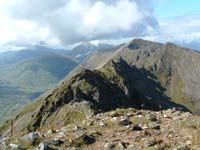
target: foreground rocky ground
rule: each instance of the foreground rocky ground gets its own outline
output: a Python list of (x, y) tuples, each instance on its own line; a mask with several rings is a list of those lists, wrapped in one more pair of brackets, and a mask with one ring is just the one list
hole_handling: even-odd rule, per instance
[(23, 135), (24, 134), (12, 137), (5, 137), (0, 140), (0, 149), (24, 149), (47, 150), (83, 150), (107, 150), (116, 149), (123, 150), (121, 149), (138, 150), (186, 150), (196, 150), (200, 149), (200, 143), (199, 139), (200, 131), (200, 122), (199, 117), (195, 116), (188, 112), (182, 112), (178, 110), (172, 109), (157, 112), (145, 110), (137, 110), (130, 108), (132, 109), (119, 109), (110, 112), (87, 116), (79, 124), (71, 123), (59, 129), (55, 128), (47, 129)]

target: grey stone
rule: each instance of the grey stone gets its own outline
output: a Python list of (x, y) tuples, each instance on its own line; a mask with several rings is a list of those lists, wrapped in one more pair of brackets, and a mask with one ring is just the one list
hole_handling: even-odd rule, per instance
[(137, 124), (135, 126), (134, 124), (131, 128), (131, 130), (135, 131), (133, 130), (138, 131), (144, 130), (142, 128), (142, 127)]
[(123, 118), (125, 119), (121, 119), (119, 122), (119, 125), (126, 126), (132, 124), (132, 122), (127, 118)]
[(157, 119), (155, 115), (151, 114), (150, 113), (149, 119), (152, 121), (157, 121)]
[(122, 150), (126, 149), (129, 144), (130, 143), (121, 142), (119, 143), (118, 144), (118, 148), (121, 150)]
[(11, 143), (10, 142), (9, 147), (10, 149), (13, 150), (25, 150), (25, 148), (23, 146)]
[(48, 145), (52, 145), (59, 146), (64, 143), (64, 142), (58, 139), (51, 139), (44, 142), (48, 144)]
[(48, 150), (48, 144), (49, 143), (43, 142), (41, 143), (40, 143), (36, 149), (37, 150)]
[(157, 141), (153, 138), (151, 139), (147, 139), (149, 140), (145, 141), (144, 145), (145, 147), (149, 147), (153, 146), (157, 144)]
[(104, 146), (104, 149), (106, 150), (110, 150), (115, 148), (115, 144), (110, 142), (108, 144), (107, 142)]
[(21, 140), (26, 141), (31, 141), (37, 139), (39, 137), (38, 133), (34, 132), (32, 132), (28, 134), (23, 136), (23, 137), (20, 138)]
[(135, 145), (128, 145), (127, 148), (129, 150), (135, 150), (136, 149)]
[(148, 123), (149, 128), (157, 130), (160, 130), (160, 125), (158, 125), (158, 124), (154, 122), (149, 122), (151, 123)]

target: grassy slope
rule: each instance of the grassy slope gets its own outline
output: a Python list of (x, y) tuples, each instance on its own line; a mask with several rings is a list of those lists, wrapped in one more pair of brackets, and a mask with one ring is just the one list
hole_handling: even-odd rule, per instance
[(77, 65), (76, 61), (70, 58), (60, 55), (53, 54), (49, 54), (42, 57), (37, 57), (33, 59), (22, 61), (15, 64), (10, 65), (6, 66), (5, 65), (0, 67), (0, 80), (2, 81), (0, 85), (0, 119), (0, 124), (14, 114), (20, 110), (22, 106), (39, 96), (42, 93), (47, 90), (52, 88), (70, 71)]

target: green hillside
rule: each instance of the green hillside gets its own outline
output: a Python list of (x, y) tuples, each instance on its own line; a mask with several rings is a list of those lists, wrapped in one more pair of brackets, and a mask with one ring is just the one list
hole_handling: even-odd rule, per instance
[[(12, 58), (8, 57), (5, 59), (4, 57), (4, 62), (16, 59), (17, 61), (13, 62), (9, 64), (0, 65), (0, 104), (1, 102), (0, 109), (0, 124), (14, 115), (27, 103), (38, 97), (40, 95), (47, 90), (48, 90), (55, 86), (58, 82), (64, 78), (67, 73), (71, 71), (75, 67), (76, 67), (78, 63), (76, 60), (64, 55), (61, 55), (53, 53), (47, 52), (39, 54), (35, 52), (32, 54), (36, 57), (31, 57), (32, 50), (27, 52), (21, 51), (23, 52), (18, 52), (16, 56), (12, 53)], [(20, 55), (21, 59), (17, 59)]]

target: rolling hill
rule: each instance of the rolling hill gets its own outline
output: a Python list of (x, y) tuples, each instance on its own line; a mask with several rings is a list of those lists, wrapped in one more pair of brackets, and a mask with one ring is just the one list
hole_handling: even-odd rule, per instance
[(1, 71), (0, 78), (0, 100), (1, 104), (0, 106), (1, 110), (0, 115), (0, 123), (6, 120), (12, 116), (17, 112), (27, 103), (33, 100), (47, 90), (48, 90), (55, 86), (58, 82), (64, 78), (67, 73), (71, 71), (75, 67), (76, 67), (79, 62), (75, 59), (63, 54), (52, 52), (52, 50), (46, 49), (41, 50), (41, 47), (37, 49), (23, 50), (14, 52), (6, 52), (1, 54), (0, 61), (0, 73)]

